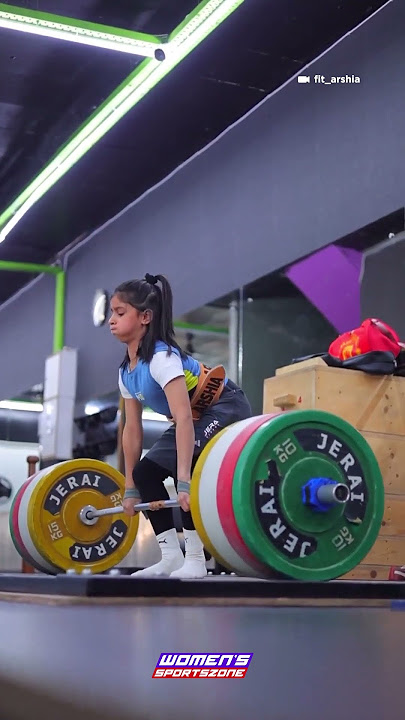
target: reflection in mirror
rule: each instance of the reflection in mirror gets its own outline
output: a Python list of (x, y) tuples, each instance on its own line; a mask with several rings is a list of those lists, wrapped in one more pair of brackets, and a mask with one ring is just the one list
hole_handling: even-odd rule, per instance
[(179, 317), (174, 323), (176, 338), (183, 350), (191, 355), (197, 360), (211, 367), (222, 364), (227, 368), (229, 363), (229, 313), (227, 309), (211, 305), (207, 305)]
[(243, 288), (243, 338), (242, 343), (243, 351), (243, 388), (250, 400), (254, 413), (263, 413), (263, 385), (265, 379), (273, 376), (277, 369), (291, 364), (294, 359), (326, 351), (336, 335), (336, 330), (321, 313), (281, 271), (263, 277)]

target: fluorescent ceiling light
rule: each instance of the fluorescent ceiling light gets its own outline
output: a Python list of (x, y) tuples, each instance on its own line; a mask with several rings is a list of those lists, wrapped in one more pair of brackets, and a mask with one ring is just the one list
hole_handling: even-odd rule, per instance
[(99, 413), (102, 408), (98, 405), (91, 403), (87, 403), (85, 407), (85, 414), (88, 415), (92, 415), (98, 413)]
[(30, 411), (35, 412), (43, 412), (43, 405), (40, 403), (29, 402), (19, 401), (0, 401), (0, 407), (1, 409)]
[(170, 422), (167, 417), (161, 414), (155, 412), (151, 410), (144, 410), (142, 413), (142, 419), (147, 420), (151, 420), (163, 422)]
[(166, 59), (162, 62), (152, 59), (145, 59), (135, 70), (77, 131), (33, 181), (0, 216), (0, 244), (34, 204), (130, 110), (159, 82), (234, 11), (241, 5), (244, 0), (205, 0), (174, 32), (165, 47)]
[(55, 39), (68, 41), (100, 48), (148, 57), (155, 57), (156, 51), (160, 52), (160, 56), (163, 60), (162, 49), (162, 42), (157, 38), (141, 33), (106, 26), (36, 11), (28, 11), (21, 8), (7, 5), (0, 3), (0, 27)]
[(209, 0), (208, 2), (200, 3), (193, 12), (189, 14), (183, 23), (182, 23), (174, 30), (169, 39), (169, 44), (172, 49), (181, 46), (185, 41), (189, 41), (193, 37), (192, 47), (196, 46), (203, 40), (231, 14), (240, 6), (243, 0)]
[[(146, 420), (151, 420), (169, 422), (167, 417), (148, 409), (144, 409), (142, 414), (142, 418)], [(103, 405), (99, 405), (93, 402), (88, 402), (85, 407), (85, 414), (89, 416), (98, 413), (103, 410)]]

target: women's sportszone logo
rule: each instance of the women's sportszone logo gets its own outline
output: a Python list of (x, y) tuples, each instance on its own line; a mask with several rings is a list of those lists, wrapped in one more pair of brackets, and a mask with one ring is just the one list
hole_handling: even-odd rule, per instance
[(254, 654), (193, 654), (161, 654), (151, 678), (244, 678), (252, 658)]

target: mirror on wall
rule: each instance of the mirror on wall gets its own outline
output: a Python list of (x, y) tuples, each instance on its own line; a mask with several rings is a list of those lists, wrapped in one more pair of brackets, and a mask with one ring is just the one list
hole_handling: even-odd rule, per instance
[[(290, 364), (293, 359), (326, 350), (337, 332), (324, 316), (281, 270), (258, 278), (242, 288), (237, 289), (179, 318), (179, 329), (175, 332), (182, 341), (182, 347), (194, 351), (196, 357), (207, 364), (220, 363), (224, 364), (229, 376), (244, 389), (251, 403), (254, 414), (262, 413), (263, 383), (266, 378), (273, 376), (277, 368)], [(198, 330), (191, 330), (188, 325), (195, 324)]]

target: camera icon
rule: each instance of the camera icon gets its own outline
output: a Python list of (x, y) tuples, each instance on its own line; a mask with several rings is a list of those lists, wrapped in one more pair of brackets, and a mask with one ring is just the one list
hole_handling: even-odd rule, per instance
[(298, 83), (310, 83), (310, 76), (298, 76)]

